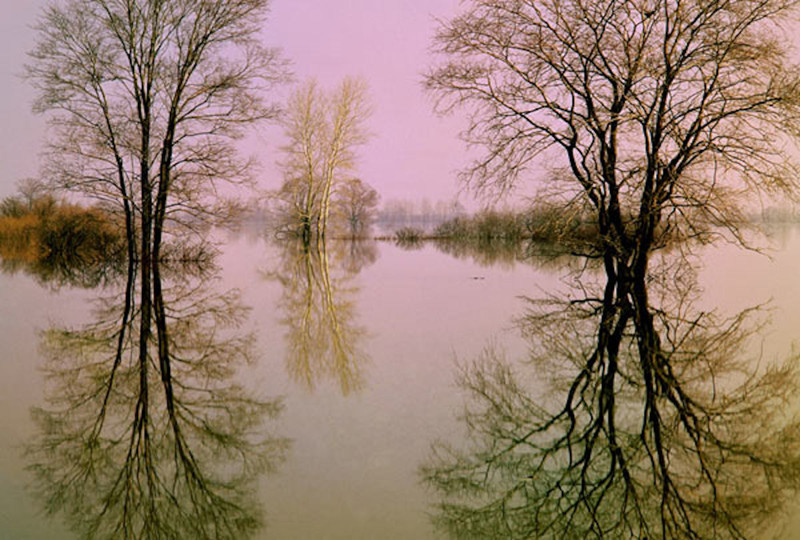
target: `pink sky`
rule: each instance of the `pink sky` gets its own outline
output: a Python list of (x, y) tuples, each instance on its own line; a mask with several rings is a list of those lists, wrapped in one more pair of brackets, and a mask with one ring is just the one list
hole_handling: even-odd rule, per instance
[[(436, 24), (435, 18), (448, 18), (457, 11), (460, 0), (273, 0), (271, 13), (263, 31), (265, 44), (280, 47), (291, 62), (296, 81), (315, 76), (322, 86), (330, 88), (347, 75), (361, 76), (369, 83), (374, 112), (368, 127), (375, 137), (361, 150), (360, 177), (377, 188), (384, 198), (448, 199), (454, 196), (459, 188), (455, 172), (467, 163), (465, 144), (457, 136), (463, 121), (457, 117), (441, 119), (432, 113), (432, 99), (422, 91), (421, 80), (430, 63), (428, 51)], [(3, 175), (0, 179), (0, 197), (12, 193), (16, 180), (38, 174), (38, 153), (45, 133), (43, 119), (30, 113), (31, 88), (17, 77), (26, 59), (25, 54), (33, 45), (34, 34), (31, 27), (44, 0), (4, 3), (0, 19), (0, 73), (3, 83), (0, 111), (3, 121), (0, 148)], [(274, 165), (278, 157), (277, 148), (283, 143), (281, 129), (274, 127), (259, 129), (254, 138), (259, 144), (252, 148), (264, 166), (259, 182), (262, 188), (278, 187), (281, 175)], [(292, 88), (288, 86), (276, 91), (276, 99), (282, 100)]]

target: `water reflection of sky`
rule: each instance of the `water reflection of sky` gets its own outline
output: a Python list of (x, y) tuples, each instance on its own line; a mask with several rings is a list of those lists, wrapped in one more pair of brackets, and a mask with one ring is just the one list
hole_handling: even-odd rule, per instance
[[(511, 317), (523, 304), (516, 296), (531, 291), (530, 282), (558, 281), (555, 276), (520, 265), (513, 270), (486, 268), (444, 255), (431, 246), (410, 253), (381, 242), (377, 261), (352, 278), (357, 322), (365, 327), (364, 351), (370, 360), (364, 369), (364, 387), (344, 398), (336, 380), (322, 381), (313, 392), (293, 383), (284, 371), (277, 382), (273, 376), (269, 386), (287, 392), (285, 415), (286, 435), (295, 439), (291, 459), (264, 486), (270, 505), (270, 530), (276, 537), (299, 538), (426, 538), (432, 535), (426, 514), (429, 502), (418, 483), (417, 468), (434, 437), (460, 430), (454, 418), (463, 401), (453, 386), (453, 367), (457, 358), (467, 360), (493, 338), (506, 342), (511, 350), (522, 351), (524, 346), (511, 329)], [(266, 322), (261, 336), (272, 366), (282, 366), (285, 329), (277, 325), (282, 313), (275, 308), (282, 292), (275, 282), (266, 281), (243, 296), (254, 300), (254, 319)], [(264, 363), (255, 370), (260, 379), (267, 381), (275, 370)], [(244, 248), (235, 244), (228, 253)], [(275, 255), (261, 260), (275, 261)], [(251, 281), (236, 270), (240, 278)]]
[[(219, 260), (222, 271), (219, 289), (240, 288), (244, 303), (253, 309), (243, 328), (257, 331), (260, 359), (242, 374), (243, 379), (268, 395), (285, 395), (286, 410), (279, 420), (280, 434), (295, 440), (290, 458), (274, 475), (264, 477), (259, 486), (268, 524), (263, 535), (277, 538), (432, 537), (426, 513), (432, 500), (418, 483), (417, 469), (434, 439), (459, 437), (463, 428), (456, 417), (466, 398), (454, 385), (454, 364), (473, 360), (491, 342), (504, 346), (508, 357), (523, 357), (527, 346), (514, 331), (511, 319), (522, 312), (525, 304), (517, 297), (564, 289), (564, 273), (555, 266), (538, 267), (521, 264), (498, 267), (481, 266), (468, 258), (455, 259), (428, 245), (417, 251), (404, 251), (386, 243), (379, 244), (380, 257), (351, 278), (354, 319), (367, 330), (362, 347), (370, 360), (364, 367), (363, 389), (344, 396), (336, 380), (320, 380), (313, 391), (295, 383), (286, 371), (285, 326), (280, 323), (281, 284), (263, 278), (264, 269), (279, 259), (275, 247), (241, 237), (232, 239)], [(33, 434), (28, 409), (43, 402), (37, 332), (56, 322), (78, 326), (89, 319), (89, 302), (94, 293), (66, 288), (51, 292), (22, 274), (0, 276), (0, 300), (15, 315), (2, 317), (0, 328), (5, 350), (0, 375), (4, 443), (1, 448), (0, 530), (18, 538), (59, 537), (60, 526), (36, 517), (38, 510), (23, 490), (28, 478), (19, 455), (19, 445)], [(784, 250), (773, 253), (773, 260), (722, 246), (713, 249), (699, 278), (706, 291), (702, 304), (732, 310), (773, 298), (774, 311), (767, 346), (777, 354), (785, 354), (796, 333), (800, 290), (795, 285), (797, 235), (791, 234)]]

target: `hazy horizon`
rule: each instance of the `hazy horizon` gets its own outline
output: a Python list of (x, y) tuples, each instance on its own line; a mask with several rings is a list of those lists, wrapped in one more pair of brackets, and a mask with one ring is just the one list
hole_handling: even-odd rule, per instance
[[(374, 112), (367, 126), (374, 137), (360, 152), (358, 176), (378, 190), (382, 199), (451, 200), (461, 190), (456, 173), (469, 162), (466, 145), (457, 136), (464, 124), (460, 116), (441, 118), (433, 112), (433, 98), (424, 92), (421, 82), (431, 63), (429, 52), (438, 19), (447, 19), (457, 12), (459, 0), (435, 0), (409, 3), (398, 0), (376, 3), (366, 0), (338, 0), (333, 2), (272, 0), (271, 9), (262, 32), (264, 44), (281, 49), (285, 58), (291, 62), (294, 81), (277, 89), (271, 97), (282, 103), (295, 85), (312, 76), (325, 88), (331, 88), (346, 76), (362, 77), (368, 82)], [(0, 22), (0, 71), (5, 82), (0, 110), (6, 121), (0, 148), (4, 174), (0, 183), (0, 198), (12, 194), (18, 180), (39, 175), (39, 157), (46, 135), (45, 118), (30, 111), (35, 89), (20, 76), (35, 38), (34, 24), (46, 0), (34, 1), (4, 6), (4, 16)], [(284, 141), (281, 127), (273, 124), (257, 127), (243, 146), (243, 151), (259, 158), (258, 188), (263, 189), (277, 188), (281, 181), (281, 174), (275, 164)], [(462, 193), (460, 199), (472, 208), (471, 198)]]

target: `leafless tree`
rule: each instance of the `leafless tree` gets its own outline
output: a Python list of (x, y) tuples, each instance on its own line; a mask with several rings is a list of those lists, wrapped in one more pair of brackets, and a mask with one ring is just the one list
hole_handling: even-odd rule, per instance
[(353, 178), (342, 182), (334, 194), (334, 212), (339, 218), (348, 234), (352, 238), (362, 237), (370, 228), (376, 217), (376, 211), (380, 198), (378, 192), (373, 188), (359, 179)]
[(274, 109), (264, 103), (265, 91), (282, 76), (282, 65), (275, 52), (261, 46), (257, 33), (269, 3), (265, 0), (67, 0), (48, 3), (37, 26), (38, 38), (27, 73), (38, 91), (35, 109), (47, 113), (55, 131), (45, 173), (59, 186), (91, 195), (123, 209), (129, 259), (140, 259), (142, 314), (139, 353), (146, 354), (154, 308), (158, 319), (165, 318), (152, 262), (159, 260), (167, 218), (191, 228), (201, 221), (222, 217), (214, 200), (219, 183), (246, 181), (247, 164), (237, 159), (233, 142), (247, 125), (274, 115)]
[(367, 100), (367, 85), (362, 79), (345, 78), (335, 90), (329, 93), (322, 91), (314, 80), (309, 80), (297, 89), (288, 102), (284, 123), (288, 142), (283, 149), (285, 158), (282, 164), (284, 171), (284, 185), (278, 194), (291, 221), (299, 220), (301, 233), (306, 241), (310, 241), (312, 230), (320, 238), (325, 237), (332, 204), (332, 195), (340, 183), (346, 180), (346, 174), (354, 170), (356, 163), (356, 149), (367, 141), (368, 135), (364, 125), (371, 111)]
[(374, 262), (377, 256), (374, 243), (357, 241), (333, 241), (324, 240), (310, 244), (300, 241), (282, 243), (282, 256), (278, 266), (264, 275), (275, 280), (282, 286), (280, 305), (283, 315), (281, 322), (286, 326), (287, 370), (293, 380), (309, 389), (313, 389), (327, 379), (336, 381), (343, 395), (359, 391), (364, 386), (364, 369), (370, 359), (362, 346), (367, 331), (356, 319), (356, 297), (359, 288), (352, 282), (355, 275), (365, 266)]
[(289, 227), (293, 228), (296, 220), (305, 238), (310, 238), (312, 226), (319, 215), (319, 202), (321, 190), (321, 167), (324, 160), (324, 127), (325, 121), (324, 96), (315, 80), (309, 80), (291, 95), (287, 104), (285, 117), (283, 122), (289, 143), (282, 148), (285, 158), (282, 164), (285, 177), (283, 185), (277, 194), (279, 201), (286, 207), (281, 210)]
[(370, 109), (367, 100), (367, 86), (363, 80), (346, 77), (330, 97), (330, 120), (326, 130), (328, 135), (326, 157), (323, 167), (323, 190), (321, 202), (320, 237), (325, 236), (330, 210), (331, 197), (336, 184), (345, 180), (342, 173), (353, 170), (355, 163), (355, 149), (366, 142), (368, 135), (364, 125), (370, 113)]
[(545, 168), (545, 187), (569, 193), (578, 204), (591, 206), (602, 233), (604, 252), (615, 275), (645, 272), (651, 249), (663, 244), (667, 235), (704, 236), (718, 233), (703, 225), (721, 226), (738, 238), (738, 203), (772, 191), (790, 195), (798, 174), (793, 152), (798, 112), (798, 76), (782, 24), (795, 14), (796, 2), (789, 0), (763, 0), (692, 2), (677, 0), (543, 0), (470, 0), (463, 14), (442, 25), (435, 41), (443, 61), (427, 76), (427, 87), (441, 98), (440, 105), (447, 111), (461, 105), (471, 117), (466, 139), (485, 148), (487, 153), (466, 172), (466, 179), (479, 189), (505, 189)]
[(137, 241), (143, 261), (157, 256), (168, 217), (189, 227), (203, 220), (222, 218), (214, 199), (219, 182), (240, 182), (246, 179), (247, 163), (237, 159), (232, 142), (251, 123), (274, 116), (275, 110), (264, 102), (268, 88), (283, 77), (283, 65), (274, 50), (264, 48), (256, 35), (268, 5), (267, 0), (213, 0), (198, 2), (187, 0), (70, 0), (48, 3), (37, 26), (38, 40), (26, 72), (38, 91), (34, 109), (47, 114), (54, 129), (45, 174), (56, 186), (91, 195), (123, 210), (132, 250)]
[[(471, 0), (463, 14), (442, 26), (436, 41), (445, 59), (427, 78), (427, 86), (441, 95), (443, 108), (463, 105), (471, 116), (466, 138), (485, 147), (488, 153), (467, 172), (467, 179), (478, 189), (507, 189), (540, 165), (548, 165), (546, 191), (556, 191), (582, 212), (589, 207), (600, 235), (598, 255), (606, 276), (595, 298), (578, 304), (592, 307), (594, 337), (577, 357), (580, 371), (565, 397), (566, 441), (587, 421), (587, 437), (596, 437), (618, 421), (614, 404), (621, 384), (629, 380), (644, 393), (640, 437), (650, 462), (661, 537), (691, 530), (691, 504), (681, 499), (671, 477), (672, 453), (664, 446), (680, 435), (702, 456), (702, 445), (721, 439), (707, 431), (718, 410), (687, 390), (678, 377), (678, 351), (687, 345), (676, 336), (677, 323), (689, 323), (686, 340), (703, 327), (692, 317), (663, 318), (671, 312), (648, 295), (648, 283), (663, 278), (650, 268), (654, 251), (669, 244), (686, 250), (691, 241), (711, 241), (722, 235), (743, 244), (740, 213), (744, 202), (771, 193), (793, 198), (797, 175), (798, 72), (783, 25), (796, 14), (797, 2), (785, 0), (639, 1), (605, 0)], [(625, 475), (623, 440), (609, 436), (608, 471)], [(634, 355), (637, 378), (622, 369), (625, 354)], [(714, 481), (717, 469), (700, 459), (701, 476)], [(576, 402), (597, 405), (580, 418), (574, 414)], [(666, 417), (658, 403), (664, 399), (676, 412)], [(563, 486), (558, 481), (547, 495), (557, 498)], [(579, 489), (596, 493), (594, 484), (584, 482)], [(582, 393), (597, 382), (590, 401)], [(650, 535), (646, 530), (629, 530), (632, 535)], [(636, 502), (625, 495), (626, 509)], [(582, 465), (591, 468), (594, 462), (585, 458)]]
[[(167, 294), (155, 303), (165, 306), (166, 320), (156, 311), (157, 332), (144, 331), (135, 262), (130, 260), (126, 279), (120, 279), (121, 289), (98, 300), (94, 322), (79, 328), (54, 327), (43, 333), (43, 350), (46, 355), (45, 371), (48, 381), (47, 404), (32, 412), (39, 429), (27, 446), (27, 456), (34, 479), (33, 487), (48, 514), (61, 514), (79, 536), (91, 538), (250, 538), (262, 525), (260, 505), (256, 501), (254, 480), (281, 462), (289, 442), (269, 434), (266, 420), (281, 414), (281, 400), (262, 399), (236, 382), (236, 373), (255, 356), (253, 336), (237, 331), (246, 312), (235, 293), (216, 293), (208, 287), (214, 276), (195, 268), (164, 268), (156, 263), (155, 281), (161, 281), (162, 273), (180, 275), (179, 285), (154, 288)], [(143, 355), (138, 350), (140, 333), (152, 336)]]

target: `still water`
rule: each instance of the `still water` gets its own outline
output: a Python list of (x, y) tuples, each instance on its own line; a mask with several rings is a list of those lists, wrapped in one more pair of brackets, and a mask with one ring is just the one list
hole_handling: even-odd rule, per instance
[[(428, 459), (434, 440), (461, 441), (466, 431), (460, 418), (467, 396), (455, 383), (458, 366), (468, 364), (488, 349), (501, 349), (507, 358), (524, 358), (528, 347), (515, 322), (528, 308), (523, 296), (538, 298), (569, 290), (576, 279), (591, 279), (592, 272), (569, 260), (532, 259), (523, 263), (509, 258), (442, 251), (431, 245), (405, 250), (388, 243), (333, 244), (322, 254), (275, 246), (256, 233), (225, 234), (216, 270), (194, 273), (179, 269), (164, 270), (164, 302), (171, 321), (175, 357), (212, 359), (204, 371), (176, 364), (173, 368), (177, 415), (160, 418), (164, 405), (153, 398), (150, 436), (157, 462), (159, 441), (178, 439), (195, 452), (180, 475), (173, 466), (163, 467), (160, 497), (179, 496), (206, 500), (206, 513), (234, 500), (230, 514), (218, 519), (245, 520), (251, 507), (264, 511), (264, 524), (253, 536), (279, 539), (438, 538), (429, 518), (438, 495), (421, 484), (419, 468)], [(62, 512), (45, 518), (45, 500), (53, 501), (54, 484), (65, 489), (60, 509), (73, 508), (72, 523), (85, 532), (87, 514), (110, 505), (107, 493), (84, 493), (68, 477), (76, 471), (97, 416), (94, 404), (102, 401), (104, 375), (91, 376), (93, 369), (108, 369), (108, 363), (94, 363), (114, 341), (98, 339), (117, 336), (113, 321), (121, 319), (125, 285), (123, 277), (95, 288), (58, 286), (20, 271), (0, 274), (2, 362), (0, 366), (0, 417), (4, 434), (0, 447), (0, 538), (73, 538)], [(767, 358), (787, 355), (800, 334), (800, 290), (796, 279), (800, 256), (800, 228), (777, 229), (767, 242), (772, 248), (768, 257), (723, 245), (705, 250), (698, 280), (704, 291), (699, 301), (705, 308), (730, 313), (769, 301), (770, 317), (756, 345)], [(124, 461), (131, 437), (126, 430), (142, 401), (131, 382), (111, 398), (105, 438), (116, 440), (91, 468), (92, 485), (120, 491), (120, 468), (113, 458)], [(261, 437), (265, 467), (242, 465), (243, 452), (225, 452), (225, 441), (203, 439), (209, 434), (234, 429), (208, 410), (239, 411), (228, 419), (232, 425), (245, 415), (249, 398), (264, 405), (258, 418), (236, 433)], [(211, 464), (221, 470), (196, 492), (168, 476), (187, 478)], [(50, 423), (34, 422), (31, 409), (60, 410), (73, 410), (69, 422), (51, 414)], [(80, 375), (52, 360), (72, 355), (83, 359)], [(70, 451), (58, 458), (42, 449), (49, 444)], [(205, 429), (202, 419), (210, 418), (223, 424)], [(120, 372), (120, 380), (134, 379), (135, 372)], [(97, 531), (114, 530), (104, 521)], [(80, 443), (64, 443), (68, 435)]]

